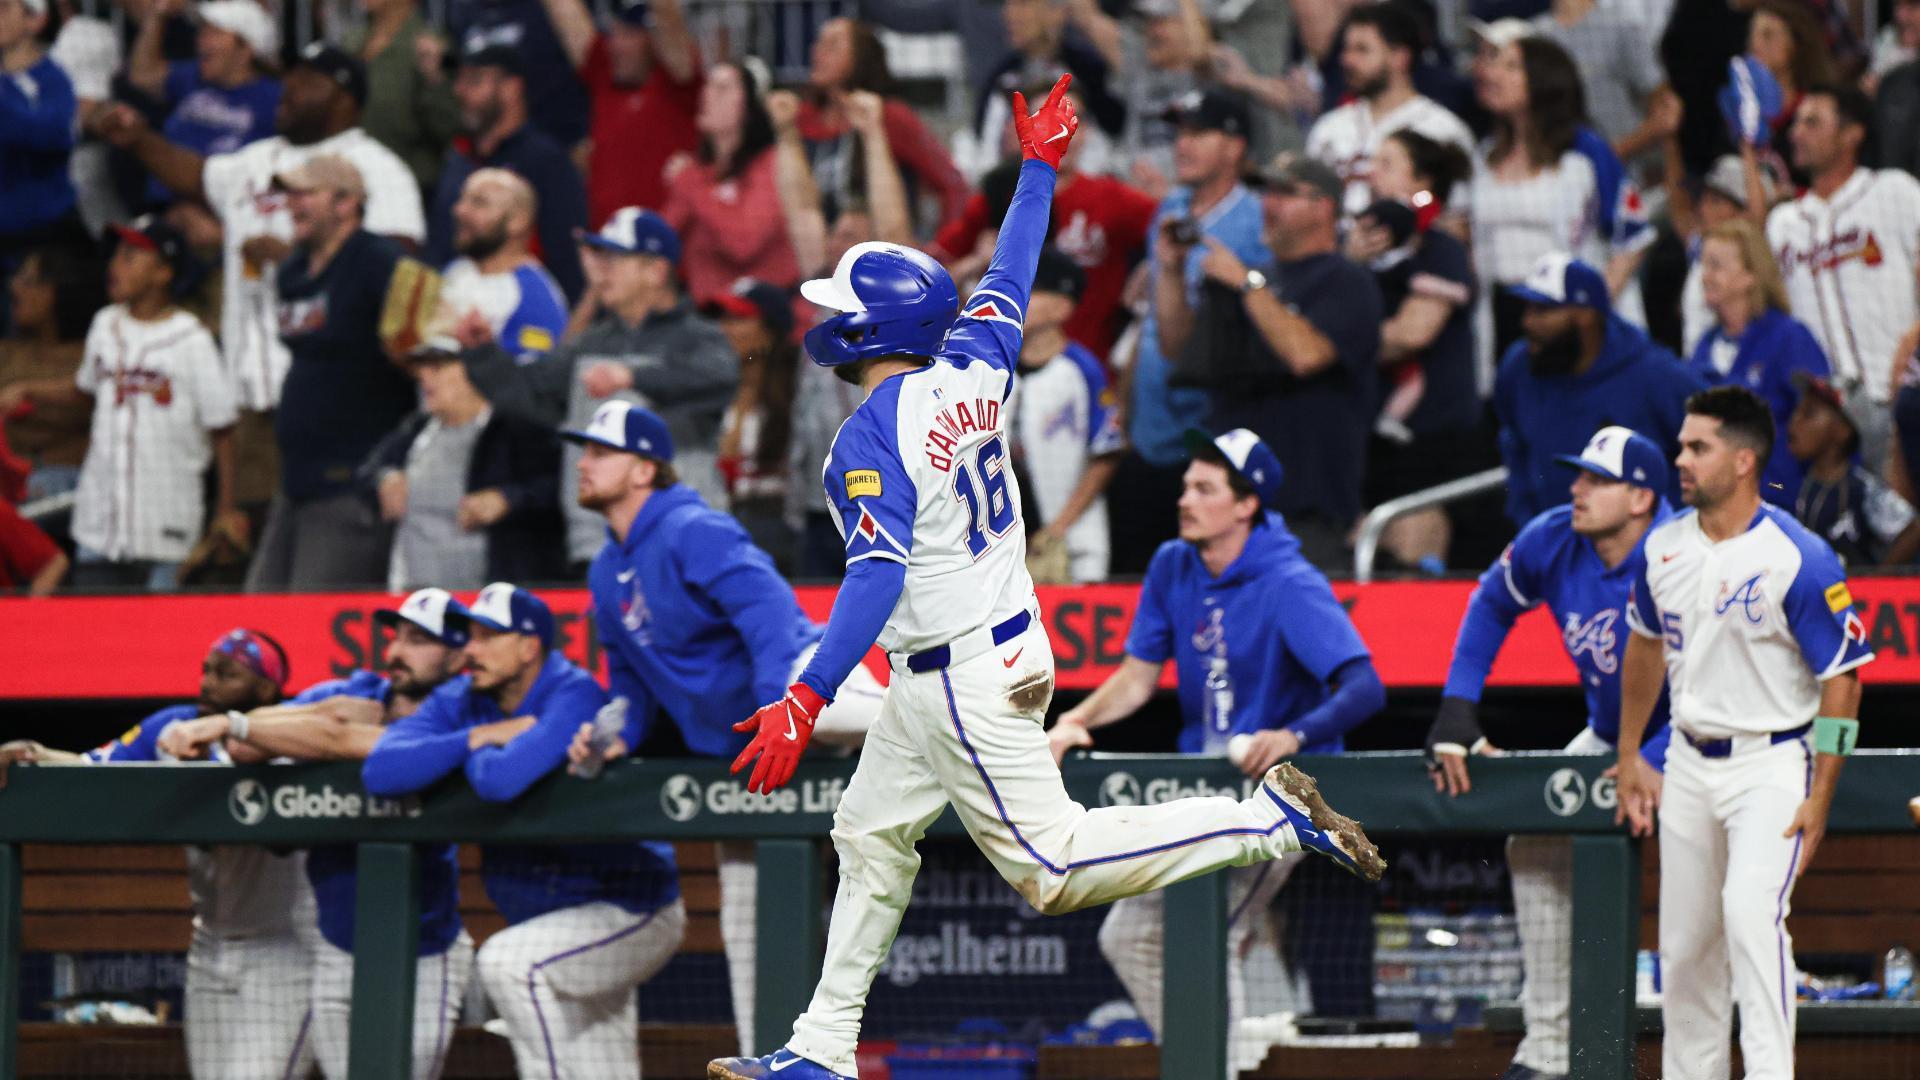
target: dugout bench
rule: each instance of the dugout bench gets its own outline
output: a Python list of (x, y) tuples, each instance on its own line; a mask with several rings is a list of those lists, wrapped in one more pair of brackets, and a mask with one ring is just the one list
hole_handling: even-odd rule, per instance
[[(85, 1073), (87, 1060), (112, 1045), (123, 1067), (134, 1053), (159, 1063), (183, 1057), (177, 1027), (140, 1029), (18, 1024), (21, 951), (185, 947), (188, 922), (178, 851), (100, 845), (356, 843), (361, 863), (351, 1070), (366, 1080), (407, 1076), (415, 931), (413, 884), (414, 842), (494, 840), (544, 842), (650, 838), (676, 840), (686, 861), (690, 922), (685, 949), (719, 951), (710, 839), (758, 839), (764, 903), (759, 913), (758, 1042), (777, 1047), (810, 994), (819, 959), (824, 902), (821, 848), (849, 762), (811, 762), (772, 800), (748, 795), (718, 764), (686, 761), (621, 762), (592, 784), (553, 776), (508, 807), (482, 803), (458, 780), (395, 806), (364, 798), (354, 766), (127, 765), (103, 768), (15, 766), (0, 796), (0, 1077)], [(1476, 762), (1474, 795), (1455, 801), (1432, 793), (1417, 752), (1316, 758), (1312, 770), (1334, 805), (1366, 822), (1373, 835), (1560, 833), (1574, 838), (1573, 1007), (1574, 1076), (1615, 1080), (1632, 1074), (1643, 1017), (1633, 1004), (1634, 953), (1651, 926), (1649, 856), (1612, 825), (1612, 785), (1599, 777), (1609, 759), (1522, 754)], [(1920, 753), (1869, 751), (1849, 762), (1815, 874), (1802, 883), (1793, 920), (1799, 951), (1877, 952), (1920, 927), (1907, 797), (1920, 791)], [(1048, 1048), (1039, 1075), (1053, 1078), (1212, 1077), (1225, 1073), (1225, 878), (1211, 874), (1168, 889), (1166, 932), (1166, 1029), (1162, 1047)], [(1459, 1034), (1450, 1048), (1395, 1051), (1279, 1049), (1247, 1077), (1484, 1077), (1504, 1066), (1514, 1038), (1498, 1026)], [(1085, 805), (1100, 806), (1238, 789), (1242, 779), (1221, 760), (1172, 756), (1089, 755), (1066, 764), (1067, 787)], [(647, 1026), (642, 1033), (649, 1077), (688, 1075), (733, 1043), (731, 1026)], [(500, 1040), (464, 1033), (448, 1059), (451, 1075), (510, 1075)], [(463, 913), (476, 940), (499, 927), (476, 880), (463, 880)], [(1911, 1011), (1896, 1009), (1841, 1025), (1912, 1040)], [(929, 832), (958, 836), (959, 823), (949, 812)], [(1803, 1022), (1813, 1034), (1830, 1010), (1804, 1009)], [(1892, 834), (1897, 838), (1847, 839), (1846, 833)], [(333, 800), (300, 798), (331, 789)]]

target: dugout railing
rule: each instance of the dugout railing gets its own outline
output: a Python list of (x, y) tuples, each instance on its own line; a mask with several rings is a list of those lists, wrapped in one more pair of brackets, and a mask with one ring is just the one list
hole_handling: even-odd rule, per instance
[[(378, 1080), (408, 1076), (415, 946), (415, 841), (757, 840), (759, 844), (757, 1028), (761, 1046), (779, 1046), (811, 992), (823, 935), (822, 843), (851, 762), (809, 762), (789, 787), (771, 798), (751, 796), (717, 764), (679, 760), (621, 762), (595, 782), (550, 777), (511, 806), (483, 803), (459, 781), (444, 784), (415, 801), (368, 798), (352, 765), (14, 767), (0, 790), (0, 1080), (16, 1076), (22, 930), (22, 844), (357, 844), (359, 878), (350, 1069), (355, 1078)], [(1643, 1022), (1634, 1005), (1635, 958), (1641, 935), (1640, 852), (1615, 825), (1607, 758), (1519, 754), (1476, 762), (1473, 795), (1453, 801), (1432, 792), (1417, 753), (1358, 753), (1312, 760), (1310, 768), (1333, 803), (1366, 822), (1373, 835), (1561, 833), (1573, 837), (1572, 958), (1574, 1077), (1613, 1080), (1632, 1075), (1635, 1037)], [(1217, 1078), (1227, 1071), (1226, 888), (1222, 875), (1207, 875), (1169, 888), (1165, 910), (1166, 1005), (1160, 1076)], [(1240, 794), (1247, 783), (1221, 759), (1092, 754), (1067, 762), (1068, 790), (1087, 806), (1161, 801), (1190, 794)], [(1920, 791), (1920, 752), (1859, 753), (1849, 763), (1829, 822), (1830, 835), (1911, 832), (1906, 799)], [(961, 826), (949, 811), (929, 833), (957, 837)]]

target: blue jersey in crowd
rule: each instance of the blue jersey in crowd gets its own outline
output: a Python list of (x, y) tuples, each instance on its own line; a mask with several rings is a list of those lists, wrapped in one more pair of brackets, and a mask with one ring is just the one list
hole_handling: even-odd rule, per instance
[[(202, 78), (197, 60), (169, 63), (162, 96), (171, 111), (161, 128), (166, 141), (190, 150), (204, 157), (232, 152), (251, 142), (276, 134), (276, 113), (281, 92), (279, 80), (258, 77), (234, 88), (219, 87)], [(149, 179), (148, 200), (158, 204), (171, 203), (177, 196), (157, 179)]]
[[(1540, 375), (1531, 370), (1528, 341), (1517, 340), (1502, 359), (1496, 379), (1493, 404), (1500, 423), (1499, 446), (1509, 473), (1506, 510), (1516, 526), (1551, 508), (1569, 502), (1569, 473), (1556, 459), (1562, 455), (1579, 456), (1590, 434), (1602, 427), (1618, 424), (1649, 437), (1671, 458), (1675, 454), (1687, 396), (1706, 387), (1699, 377), (1686, 369), (1672, 353), (1617, 316), (1608, 316), (1603, 343), (1590, 369), (1577, 375)], [(1668, 496), (1678, 498), (1677, 473)]]
[[(173, 723), (194, 720), (205, 714), (198, 704), (183, 704), (163, 708), (151, 714), (117, 738), (84, 754), (85, 760), (95, 763), (153, 762), (163, 760), (158, 750), (157, 741), (166, 728)], [(216, 760), (226, 760), (224, 748), (216, 743), (212, 748)]]
[(1175, 660), (1182, 720), (1178, 746), (1183, 753), (1223, 753), (1232, 735), (1290, 727), (1300, 739), (1303, 752), (1337, 752), (1343, 748), (1343, 734), (1373, 710), (1345, 715), (1318, 708), (1333, 696), (1329, 684), (1335, 673), (1356, 660), (1370, 663), (1370, 654), (1324, 576), (1300, 555), (1299, 545), (1278, 514), (1270, 513), (1251, 530), (1244, 552), (1216, 578), (1205, 567), (1194, 544), (1178, 539), (1163, 544), (1150, 562), (1126, 648), (1129, 655), (1152, 664)]
[[(1572, 531), (1570, 506), (1560, 506), (1533, 518), (1481, 578), (1459, 630), (1444, 694), (1478, 702), (1494, 660), (1517, 617), (1545, 603), (1559, 628), (1568, 655), (1575, 665), (1588, 708), (1588, 726), (1609, 744), (1617, 742), (1620, 713), (1620, 677), (1628, 634), (1625, 612), (1633, 582), (1640, 576), (1645, 561), (1644, 536), (1625, 560), (1608, 570), (1590, 540)], [(1657, 768), (1663, 768), (1668, 737), (1669, 700), (1664, 687), (1643, 735), (1642, 756)], [(1671, 517), (1663, 502), (1648, 532)]]
[[(74, 122), (77, 103), (72, 84), (65, 72), (49, 57), (42, 57), (35, 65), (0, 80), (0, 241), (53, 224), (75, 206), (76, 194), (69, 176), (69, 160), (75, 143)], [(13, 262), (0, 244), (0, 268), (11, 269)]]
[[(508, 802), (565, 764), (569, 744), (580, 725), (591, 721), (609, 698), (591, 676), (558, 653), (552, 653), (513, 715), (536, 717), (538, 723), (505, 746), (468, 750), (468, 730), (508, 718), (492, 698), (473, 689), (470, 676), (457, 677), (433, 693), (415, 714), (392, 723), (364, 764), (363, 781), (370, 794), (396, 796), (417, 792), (460, 770), (476, 792), (487, 801)], [(549, 912), (596, 902), (611, 903), (636, 914), (650, 912), (679, 898), (679, 886), (670, 844), (648, 842), (636, 844), (548, 845), (487, 844), (482, 846), (482, 872), (488, 896), (511, 925)]]
[[(1211, 400), (1207, 391), (1197, 387), (1170, 387), (1171, 363), (1160, 351), (1157, 320), (1153, 305), (1149, 305), (1139, 342), (1135, 363), (1129, 436), (1136, 451), (1151, 464), (1164, 467), (1183, 463), (1187, 457), (1183, 433), (1204, 423)], [(1259, 199), (1251, 190), (1238, 185), (1194, 222), (1205, 237), (1221, 241), (1249, 266), (1267, 266), (1273, 259), (1262, 238), (1262, 213)], [(1191, 190), (1178, 187), (1165, 198), (1147, 234), (1149, 264), (1155, 259), (1162, 222), (1191, 217)], [(1203, 243), (1193, 245), (1186, 260), (1185, 277), (1189, 303), (1197, 310), (1203, 273), (1199, 267), (1210, 249)]]
[(652, 494), (633, 522), (624, 544), (610, 536), (590, 566), (589, 580), (599, 638), (607, 656), (612, 695), (628, 698), (627, 743), (635, 748), (647, 737), (656, 709), (665, 712), (679, 728), (689, 748), (700, 755), (731, 756), (743, 748), (751, 735), (732, 731), (732, 725), (785, 694), (801, 651), (821, 637), (821, 628), (805, 618), (790, 587), (733, 516), (711, 509), (693, 489), (679, 484)]
[[(356, 847), (344, 843), (312, 846), (306, 862), (306, 872), (316, 899), (319, 929), (324, 940), (347, 953), (353, 950), (357, 890)], [(418, 863), (416, 882), (421, 908), (417, 955), (432, 956), (444, 953), (458, 937), (461, 927), (458, 899), (459, 872), (455, 845), (423, 845)], [(386, 703), (391, 691), (390, 680), (374, 672), (360, 669), (344, 679), (321, 681), (290, 700), (294, 704), (314, 704), (340, 695)]]
[(1772, 307), (1752, 319), (1737, 339), (1729, 337), (1717, 323), (1697, 344), (1687, 366), (1709, 385), (1742, 385), (1762, 397), (1772, 410), (1775, 422), (1775, 442), (1762, 476), (1761, 494), (1766, 501), (1792, 509), (1805, 470), (1787, 449), (1787, 424), (1800, 396), (1793, 377), (1797, 370), (1825, 378), (1831, 373), (1827, 356), (1808, 328), (1793, 316)]

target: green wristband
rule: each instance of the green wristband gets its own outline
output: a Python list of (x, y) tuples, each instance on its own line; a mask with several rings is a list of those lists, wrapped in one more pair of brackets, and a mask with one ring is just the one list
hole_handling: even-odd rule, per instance
[(1814, 747), (1817, 753), (1848, 757), (1853, 751), (1857, 742), (1859, 722), (1855, 719), (1818, 716), (1813, 723)]

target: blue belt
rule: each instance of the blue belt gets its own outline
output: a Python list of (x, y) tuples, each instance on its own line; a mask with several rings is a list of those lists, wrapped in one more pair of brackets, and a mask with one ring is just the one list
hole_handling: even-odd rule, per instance
[[(951, 645), (941, 645), (909, 656), (906, 661), (908, 669), (916, 674), (938, 670), (949, 666), (951, 659)], [(991, 628), (992, 645), (998, 646), (1018, 636), (1027, 629), (1031, 621), (1031, 614), (1024, 610)]]
[[(1675, 729), (1689, 745), (1706, 758), (1725, 758), (1730, 756), (1733, 750), (1733, 738), (1707, 739), (1697, 738), (1676, 727)], [(1792, 729), (1775, 732), (1770, 735), (1770, 743), (1776, 745), (1795, 740), (1810, 732), (1811, 722)]]

